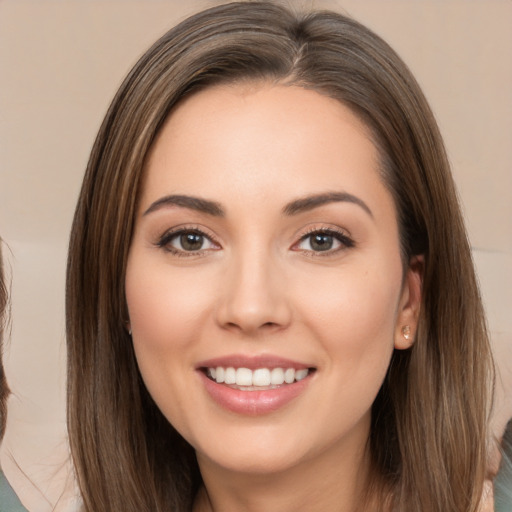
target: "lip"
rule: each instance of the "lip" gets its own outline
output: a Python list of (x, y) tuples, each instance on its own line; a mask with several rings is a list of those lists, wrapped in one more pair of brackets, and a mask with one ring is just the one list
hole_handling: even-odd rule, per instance
[(221, 366), (222, 367), (231, 367), (238, 368), (242, 367), (254, 370), (261, 368), (266, 368), (270, 369), (279, 368), (284, 368), (305, 369), (313, 367), (307, 364), (289, 359), (271, 355), (264, 355), (249, 356), (237, 354), (232, 354), (199, 362), (196, 366), (196, 369), (202, 369)]
[(215, 367), (233, 367), (238, 368), (242, 367), (254, 370), (261, 368), (293, 368), (297, 370), (302, 369), (313, 368), (312, 366), (289, 359), (267, 355), (252, 356), (231, 355), (200, 362), (196, 367), (197, 372), (206, 391), (216, 404), (225, 409), (237, 414), (254, 416), (272, 413), (284, 407), (305, 392), (311, 381), (311, 377), (316, 372), (312, 372), (305, 378), (290, 384), (284, 384), (278, 387), (270, 389), (243, 391), (214, 381), (207, 377), (205, 369)]

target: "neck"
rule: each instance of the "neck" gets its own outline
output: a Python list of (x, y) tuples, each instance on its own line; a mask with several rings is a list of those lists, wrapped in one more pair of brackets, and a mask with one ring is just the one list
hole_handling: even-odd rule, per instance
[(338, 449), (329, 450), (314, 459), (301, 461), (293, 467), (280, 471), (260, 473), (242, 473), (226, 470), (198, 454), (198, 459), (204, 484), (197, 496), (193, 512), (335, 512), (354, 512), (361, 509), (370, 472), (369, 455), (365, 442), (361, 445), (350, 447), (341, 454)]

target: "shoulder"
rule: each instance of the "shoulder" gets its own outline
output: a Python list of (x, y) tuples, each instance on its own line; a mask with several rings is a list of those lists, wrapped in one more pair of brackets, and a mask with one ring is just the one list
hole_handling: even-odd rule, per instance
[(512, 419), (508, 425), (507, 430), (503, 439), (502, 452), (502, 458), (499, 470), (494, 482), (495, 506), (495, 512), (510, 512), (512, 509)]
[(22, 504), (7, 480), (3, 472), (0, 469), (0, 512), (28, 512)]

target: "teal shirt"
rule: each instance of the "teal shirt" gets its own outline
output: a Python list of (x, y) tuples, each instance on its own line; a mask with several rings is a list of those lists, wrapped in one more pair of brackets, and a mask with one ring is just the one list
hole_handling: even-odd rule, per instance
[(27, 508), (24, 508), (14, 491), (8, 482), (3, 472), (0, 469), (0, 512), (27, 512)]
[(501, 468), (495, 480), (494, 485), (495, 512), (512, 512), (512, 460), (504, 460)]
[(503, 456), (500, 469), (495, 479), (494, 484), (495, 512), (512, 512), (512, 419), (508, 425), (506, 432), (503, 439)]

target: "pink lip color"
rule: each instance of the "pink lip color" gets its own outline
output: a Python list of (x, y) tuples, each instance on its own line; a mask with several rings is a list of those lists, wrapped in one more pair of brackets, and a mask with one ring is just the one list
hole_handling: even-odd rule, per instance
[(287, 404), (303, 392), (308, 385), (310, 380), (309, 376), (302, 380), (289, 384), (284, 384), (278, 388), (258, 391), (243, 391), (232, 388), (224, 384), (219, 384), (207, 377), (203, 372), (198, 371), (206, 390), (216, 403), (222, 407), (237, 414), (252, 415), (258, 415), (270, 413), (276, 411)]
[(280, 368), (287, 369), (285, 368), (304, 369), (309, 368), (311, 365), (304, 364), (299, 362), (284, 358), (268, 355), (249, 356), (233, 354), (200, 362), (196, 366), (196, 368), (216, 368), (218, 365), (225, 368), (230, 367), (239, 368), (241, 367), (253, 370), (260, 368), (267, 368), (269, 369)]
[(254, 370), (260, 368), (284, 368), (305, 369), (310, 367), (309, 365), (278, 357), (267, 355), (249, 357), (238, 355), (232, 355), (200, 362), (196, 368), (204, 386), (207, 392), (214, 401), (223, 408), (238, 414), (251, 415), (259, 415), (271, 413), (283, 407), (304, 392), (309, 384), (311, 375), (302, 380), (289, 384), (284, 384), (276, 388), (272, 389), (245, 391), (233, 388), (224, 384), (220, 384), (207, 377), (204, 370), (208, 368), (213, 368), (220, 366), (225, 368), (230, 367), (238, 368), (242, 367)]

